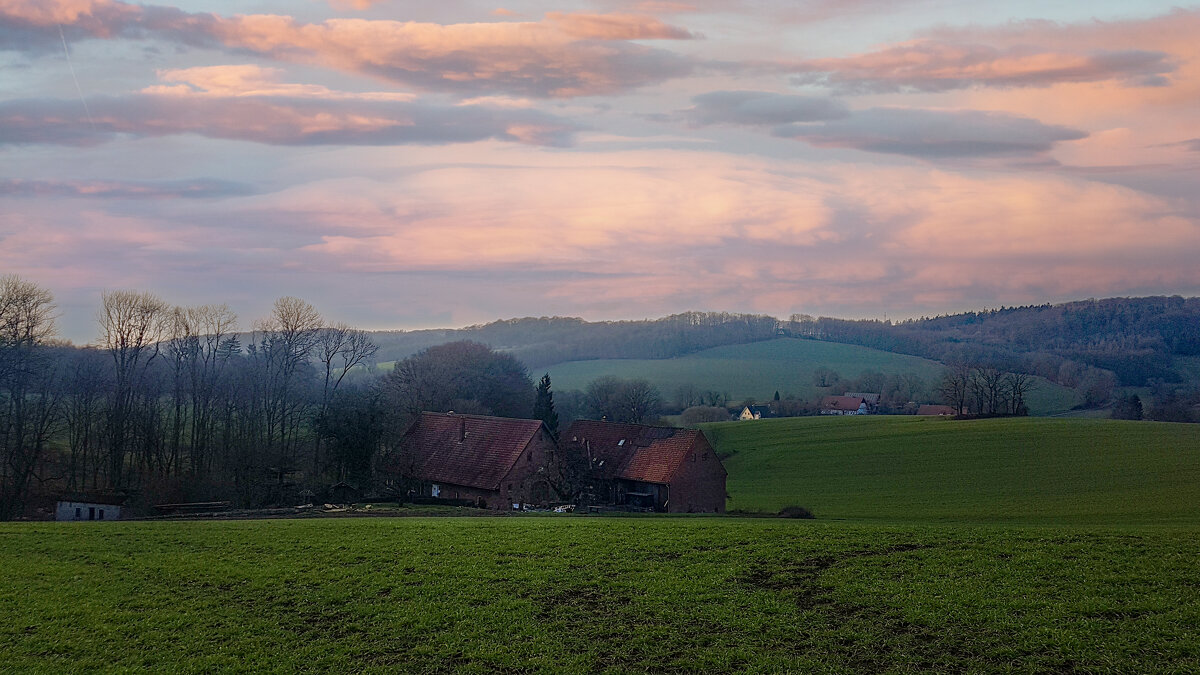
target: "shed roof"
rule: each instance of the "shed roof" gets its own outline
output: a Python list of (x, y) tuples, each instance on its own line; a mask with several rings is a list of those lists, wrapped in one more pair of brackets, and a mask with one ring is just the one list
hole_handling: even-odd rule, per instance
[(491, 490), (499, 489), (500, 484), (535, 437), (543, 427), (543, 421), (445, 413), (423, 412), (406, 432), (402, 442), (405, 450), (411, 454), (414, 477), (423, 480)]
[(590, 453), (593, 458), (593, 467), (605, 478), (617, 478), (649, 483), (668, 484), (691, 451), (700, 443), (706, 442), (701, 431), (624, 423), (616, 423), (587, 420), (578, 420), (569, 427), (563, 438)]

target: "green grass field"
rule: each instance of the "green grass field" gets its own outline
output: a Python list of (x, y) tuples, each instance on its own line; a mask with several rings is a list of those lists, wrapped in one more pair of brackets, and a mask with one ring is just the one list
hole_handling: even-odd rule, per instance
[[(931, 385), (941, 378), (944, 366), (934, 361), (852, 345), (801, 339), (778, 339), (758, 343), (719, 347), (672, 359), (654, 360), (597, 360), (562, 363), (548, 368), (557, 390), (583, 389), (594, 379), (608, 375), (626, 378), (645, 378), (658, 386), (666, 398), (671, 399), (680, 385), (691, 384), (699, 389), (726, 392), (736, 401), (752, 398), (765, 403), (777, 391), (809, 399), (827, 393), (841, 394), (845, 390), (836, 386), (824, 392), (813, 385), (813, 372), (820, 367), (830, 368), (847, 380), (856, 378), (865, 371), (876, 371), (888, 374), (915, 374)], [(1077, 398), (1073, 391), (1039, 378), (1029, 397), (1032, 414), (1043, 415), (1065, 411), (1077, 404)]]
[(35, 673), (156, 672), (871, 672), (1196, 672), (1200, 667), (1200, 541), (1195, 530), (1008, 528), (989, 526), (898, 525), (725, 518), (392, 518), (225, 522), (0, 524), (0, 607), (0, 671)]
[(819, 520), (699, 516), (537, 516), (356, 518), (206, 522), (0, 523), (0, 673), (183, 672), (551, 673), (706, 672), (993, 672), (1200, 673), (1200, 426), (1094, 420), (1024, 419), (964, 421), (903, 417), (790, 419), (711, 425), (706, 430), (720, 451), (736, 451), (727, 461), (732, 508), (772, 511), (791, 503), (813, 508)]
[(804, 505), (821, 517), (862, 519), (949, 520), (972, 522), (1090, 524), (1175, 522), (1200, 526), (1200, 425), (1105, 420), (1016, 418), (966, 421), (910, 416), (795, 418), (705, 425), (706, 434), (719, 453), (735, 453), (726, 459), (730, 509), (775, 512), (785, 505)]

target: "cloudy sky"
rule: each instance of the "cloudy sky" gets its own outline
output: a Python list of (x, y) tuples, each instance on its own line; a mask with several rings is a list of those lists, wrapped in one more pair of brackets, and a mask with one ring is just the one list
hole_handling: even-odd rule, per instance
[(108, 289), (151, 290), (175, 304), (229, 303), (247, 326), (283, 294), (303, 297), (332, 319), (370, 328), (455, 326), (512, 316), (567, 315), (596, 319), (653, 317), (688, 309), (889, 318), (1090, 297), (1200, 292), (1200, 6), (1156, 1), (898, 0), (527, 0), (179, 0), (140, 4), (115, 0), (0, 0), (0, 272), (16, 273), (50, 288), (60, 301), (62, 334), (79, 342), (93, 340), (100, 293)]

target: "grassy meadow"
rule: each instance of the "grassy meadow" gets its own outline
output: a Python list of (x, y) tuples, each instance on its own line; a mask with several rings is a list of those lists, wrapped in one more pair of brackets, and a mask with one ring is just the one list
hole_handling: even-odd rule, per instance
[(7, 672), (730, 672), (1047, 672), (1195, 672), (1200, 666), (1200, 546), (1194, 529), (1078, 529), (918, 524), (899, 525), (732, 518), (499, 517), (495, 518), (392, 518), (217, 522), (0, 524), (0, 607), (0, 670)]
[(1092, 420), (1026, 419), (966, 421), (883, 417), (774, 420), (713, 425), (705, 429), (728, 458), (730, 507), (761, 512), (799, 503), (815, 510), (817, 521), (758, 517), (530, 515), (526, 516), (322, 518), (209, 522), (0, 523), (0, 673), (211, 672), (517, 673), (742, 672), (997, 672), (1200, 672), (1200, 426)]
[[(645, 378), (658, 386), (666, 398), (670, 399), (681, 385), (690, 384), (700, 389), (727, 392), (735, 402), (751, 398), (765, 403), (777, 391), (809, 399), (829, 393), (842, 394), (845, 386), (835, 386), (827, 391), (814, 387), (813, 372), (820, 367), (830, 368), (849, 381), (867, 370), (889, 374), (915, 374), (931, 385), (941, 378), (945, 366), (934, 361), (847, 344), (788, 338), (762, 342), (719, 347), (676, 358), (656, 360), (622, 359), (580, 361), (557, 364), (548, 368), (557, 390), (583, 389), (594, 379), (608, 375), (626, 378)], [(1074, 391), (1039, 378), (1027, 401), (1033, 414), (1044, 415), (1066, 411), (1078, 403)]]
[(968, 420), (907, 416), (809, 417), (705, 425), (705, 431), (718, 453), (727, 454), (729, 509), (774, 513), (786, 505), (803, 505), (821, 517), (834, 518), (1005, 523), (1122, 524), (1200, 523), (1200, 425), (1089, 419), (1020, 418)]

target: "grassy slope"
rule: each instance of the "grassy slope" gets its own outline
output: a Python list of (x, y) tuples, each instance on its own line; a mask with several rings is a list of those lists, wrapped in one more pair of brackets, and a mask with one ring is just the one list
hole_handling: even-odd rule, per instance
[(719, 452), (737, 452), (726, 460), (731, 509), (773, 512), (792, 503), (809, 507), (821, 517), (850, 518), (947, 519), (990, 522), (1141, 523), (1177, 522), (1200, 526), (1200, 425), (1077, 419), (1006, 419), (959, 421), (945, 419), (883, 416), (870, 418), (802, 418), (708, 425), (705, 431)]
[(1196, 672), (1200, 665), (1199, 543), (1194, 529), (1148, 531), (882, 525), (754, 519), (569, 517), (565, 518), (391, 519), (217, 522), (0, 524), (0, 607), (0, 670), (7, 672), (669, 672), (913, 672)]
[[(599, 360), (571, 362), (550, 366), (549, 371), (557, 390), (584, 389), (590, 381), (602, 376), (642, 377), (654, 382), (669, 399), (681, 385), (692, 384), (700, 389), (728, 392), (735, 401), (751, 397), (761, 401), (769, 400), (775, 392), (792, 393), (802, 398), (811, 398), (821, 393), (813, 384), (813, 371), (820, 367), (830, 368), (846, 379), (857, 378), (863, 371), (877, 371), (892, 374), (915, 373), (931, 385), (941, 377), (943, 366), (936, 362), (917, 357), (895, 354), (853, 345), (798, 339), (779, 339), (751, 344), (720, 347), (673, 359), (655, 360)], [(1074, 392), (1040, 379), (1038, 385), (1030, 394), (1030, 406), (1035, 414), (1047, 414), (1068, 409), (1076, 403)], [(831, 391), (839, 395), (844, 389), (835, 386)]]

